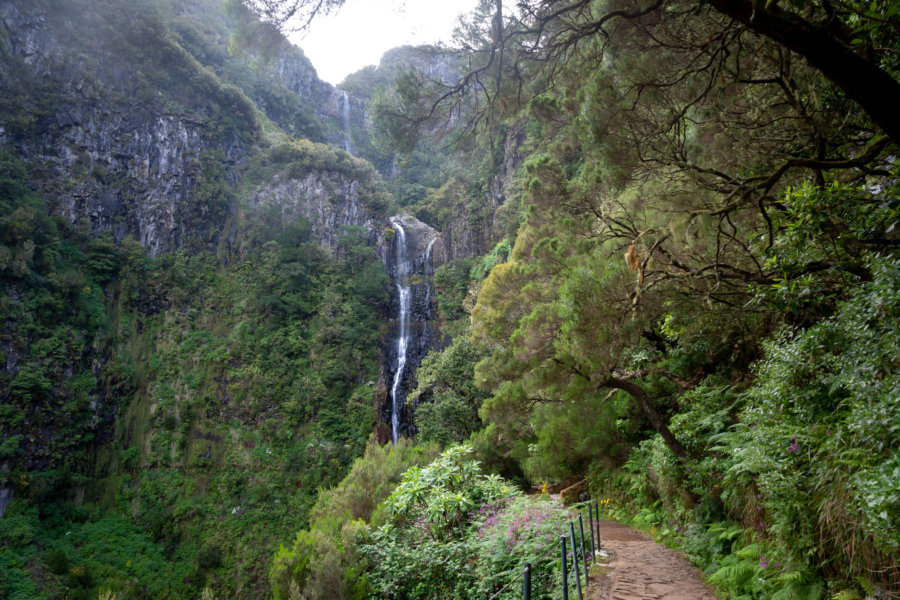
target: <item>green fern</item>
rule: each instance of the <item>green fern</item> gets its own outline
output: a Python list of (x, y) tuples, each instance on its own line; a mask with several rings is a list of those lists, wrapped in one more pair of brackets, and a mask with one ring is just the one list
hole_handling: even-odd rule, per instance
[(847, 589), (836, 592), (831, 598), (831, 600), (863, 600), (859, 593), (853, 590), (845, 590)]
[(824, 583), (818, 579), (810, 582), (811, 575), (802, 571), (793, 571), (782, 574), (776, 578), (776, 582), (784, 585), (772, 595), (771, 600), (823, 600), (825, 593)]
[(714, 573), (709, 578), (709, 582), (722, 588), (728, 590), (740, 589), (753, 575), (755, 571), (755, 565), (747, 561), (742, 561), (735, 564), (724, 566)]
[(759, 547), (755, 544), (751, 544), (740, 549), (734, 552), (735, 556), (736, 556), (742, 559), (747, 559), (754, 560), (759, 558), (760, 554)]

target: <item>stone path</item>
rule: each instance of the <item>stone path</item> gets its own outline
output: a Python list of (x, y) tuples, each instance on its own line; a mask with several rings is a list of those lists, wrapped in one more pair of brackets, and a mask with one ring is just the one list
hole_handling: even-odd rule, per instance
[(647, 536), (624, 525), (611, 522), (600, 522), (600, 531), (602, 542), (601, 549), (610, 555), (592, 568), (592, 579), (586, 591), (585, 600), (716, 600), (716, 596), (711, 589), (702, 579), (700, 572), (682, 555), (656, 543)]

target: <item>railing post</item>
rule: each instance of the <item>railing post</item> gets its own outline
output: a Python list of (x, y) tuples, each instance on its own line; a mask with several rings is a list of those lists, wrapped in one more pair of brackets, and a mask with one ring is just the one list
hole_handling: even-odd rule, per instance
[(570, 533), (570, 540), (572, 548), (572, 560), (574, 573), (579, 600), (584, 600), (577, 558), (577, 548), (575, 540), (574, 527), (573, 523), (571, 521), (569, 524)]
[(582, 562), (584, 569), (585, 585), (587, 585), (589, 577), (589, 573), (587, 560), (587, 555), (585, 551), (585, 541), (583, 529), (583, 522), (582, 513), (579, 513), (578, 518), (579, 530), (581, 545)]
[(531, 567), (530, 563), (525, 563), (523, 577), (523, 600), (531, 600)]
[[(596, 557), (596, 553), (597, 549), (595, 537), (594, 524), (594, 520), (593, 508), (592, 503), (588, 502), (589, 514), (589, 524), (591, 543), (591, 550), (592, 562)], [(599, 515), (596, 516), (599, 518)]]
[(563, 593), (562, 600), (568, 600), (567, 564), (566, 547), (566, 540), (565, 535), (560, 535), (561, 564), (562, 587)]
[(600, 536), (600, 530), (599, 507), (599, 502), (595, 499), (595, 512), (597, 516), (597, 538), (596, 543), (597, 541), (596, 551), (600, 551), (602, 548), (602, 542)]

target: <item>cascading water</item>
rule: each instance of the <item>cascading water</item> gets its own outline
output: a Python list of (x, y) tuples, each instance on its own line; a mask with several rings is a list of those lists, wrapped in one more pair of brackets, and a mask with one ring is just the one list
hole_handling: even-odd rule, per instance
[(12, 501), (13, 497), (13, 489), (5, 487), (0, 487), (0, 517), (3, 517), (8, 507)]
[(407, 255), (407, 245), (405, 232), (398, 219), (392, 218), (391, 222), (395, 229), (396, 283), (399, 300), (399, 330), (397, 342), (397, 367), (395, 371), (391, 392), (392, 408), (391, 420), (393, 444), (397, 445), (400, 429), (400, 423), (401, 401), (399, 397), (400, 385), (406, 364), (409, 334), (411, 288), (409, 279), (410, 271), (410, 265)]
[(352, 155), (353, 153), (351, 137), (350, 110), (350, 102), (347, 92), (343, 92), (341, 102), (341, 113), (344, 136), (344, 150)]
[(427, 323), (429, 318), (431, 318), (431, 294), (432, 290), (431, 279), (433, 275), (432, 248), (437, 238), (433, 238), (429, 242), (426, 248), (425, 255), (425, 259), (423, 267), (425, 277), (426, 291), (424, 307), (425, 307), (425, 318), (423, 321), (423, 330), (422, 341), (426, 346), (428, 342), (427, 329)]

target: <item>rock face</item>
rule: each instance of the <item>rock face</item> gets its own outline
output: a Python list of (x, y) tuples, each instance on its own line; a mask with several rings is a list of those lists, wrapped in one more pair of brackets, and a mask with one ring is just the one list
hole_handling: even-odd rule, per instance
[[(21, 109), (34, 111), (19, 128), (3, 128), (0, 143), (11, 144), (20, 156), (26, 157), (54, 211), (72, 224), (87, 222), (92, 232), (110, 231), (118, 242), (130, 234), (155, 256), (191, 242), (214, 244), (227, 211), (218, 198), (198, 198), (195, 192), (203, 174), (204, 159), (212, 156), (233, 181), (235, 164), (244, 156), (244, 137), (252, 131), (253, 122), (227, 131), (214, 130), (202, 116), (211, 107), (200, 105), (209, 99), (198, 99), (196, 106), (167, 111), (162, 102), (152, 103), (135, 98), (136, 78), (126, 64), (108, 65), (114, 61), (112, 49), (99, 44), (89, 61), (108, 66), (95, 72), (86, 58), (63, 51), (64, 45), (48, 15), (23, 9), (20, 3), (7, 2), (0, 5), (0, 24), (7, 33), (0, 43), (6, 59), (2, 74), (10, 84), (25, 87), (27, 95), (41, 95), (43, 105)], [(239, 93), (219, 86), (215, 89), (241, 102)], [(4, 96), (15, 92), (4, 88)], [(243, 109), (251, 108), (245, 98)]]
[(403, 68), (412, 69), (430, 79), (441, 82), (445, 85), (453, 85), (459, 80), (465, 68), (464, 64), (458, 56), (434, 46), (401, 46), (390, 50), (385, 53), (380, 61), (379, 68), (393, 73)]
[[(115, 107), (103, 106), (61, 113), (59, 126), (35, 143), (45, 150), (28, 153), (49, 168), (53, 181), (70, 181), (68, 191), (57, 196), (56, 211), (73, 225), (86, 218), (93, 232), (110, 230), (117, 242), (131, 234), (153, 255), (159, 255), (176, 247), (183, 247), (193, 241), (215, 243), (226, 207), (194, 202), (193, 194), (200, 175), (202, 154), (209, 150), (209, 144), (195, 125), (171, 116), (122, 112)], [(240, 151), (237, 143), (227, 151), (239, 157)], [(78, 177), (78, 169), (90, 169), (90, 175)]]
[(525, 139), (525, 134), (521, 124), (517, 124), (507, 132), (504, 147), (504, 159), (501, 172), (491, 180), (489, 189), (484, 196), (485, 203), (478, 216), (472, 215), (465, 203), (458, 204), (453, 215), (446, 223), (433, 248), (434, 267), (437, 267), (455, 259), (481, 255), (489, 251), (497, 241), (503, 238), (505, 234), (503, 220), (498, 215), (505, 205), (516, 171), (521, 165), (524, 159), (521, 149)]
[(330, 84), (319, 79), (313, 66), (300, 49), (285, 43), (274, 62), (274, 68), (287, 88), (297, 94), (301, 101), (312, 106), (322, 121), (337, 117), (339, 112), (340, 91)]
[[(351, 94), (319, 79), (313, 66), (300, 49), (291, 45), (285, 41), (273, 65), (283, 84), (298, 96), (301, 101), (312, 108), (317, 119), (325, 125), (325, 141), (351, 152), (346, 139), (368, 134), (368, 120), (365, 108), (365, 99), (358, 98)], [(358, 140), (351, 139), (351, 148)]]
[(286, 222), (302, 217), (309, 219), (314, 235), (323, 246), (335, 252), (341, 228), (347, 226), (360, 226), (365, 228), (369, 235), (369, 241), (373, 246), (377, 244), (380, 230), (372, 214), (360, 201), (358, 181), (342, 174), (326, 172), (312, 172), (302, 179), (277, 180), (252, 194), (248, 200), (249, 211), (256, 214), (265, 209), (278, 211)]
[[(42, 187), (40, 192), (51, 201), (52, 211), (73, 224), (87, 223), (92, 232), (110, 231), (117, 242), (131, 235), (155, 257), (180, 247), (216, 245), (234, 202), (219, 191), (207, 193), (200, 187), (210, 179), (210, 169), (233, 186), (237, 182), (239, 167), (258, 133), (251, 102), (235, 88), (221, 83), (177, 46), (167, 49), (181, 61), (195, 90), (175, 82), (173, 90), (154, 92), (155, 83), (145, 81), (143, 71), (154, 67), (141, 62), (153, 58), (116, 56), (115, 43), (78, 41), (80, 53), (69, 51), (73, 43), (54, 15), (37, 6), (18, 1), (0, 3), (0, 28), (7, 33), (0, 38), (0, 80), (0, 96), (13, 97), (18, 93), (46, 98), (42, 105), (20, 107), (27, 119), (14, 128), (0, 118), (0, 144), (9, 144), (29, 163)], [(348, 126), (358, 132), (366, 128), (363, 103), (317, 78), (314, 68), (299, 49), (285, 42), (273, 64), (274, 72), (321, 120), (326, 140), (340, 147), (347, 146)], [(165, 42), (165, 32), (139, 30), (122, 35), (146, 35), (148, 45)], [(337, 194), (346, 197), (356, 195), (342, 190), (348, 184), (337, 184)], [(348, 223), (362, 224), (358, 216), (350, 216)], [(224, 126), (221, 116), (228, 116), (232, 122)], [(320, 187), (335, 186), (323, 180)]]
[(388, 386), (386, 397), (379, 400), (381, 420), (392, 424), (392, 438), (414, 435), (413, 417), (414, 407), (406, 406), (406, 398), (415, 386), (417, 369), (428, 352), (442, 344), (442, 336), (434, 321), (433, 290), (431, 279), (433, 275), (432, 250), (438, 235), (436, 231), (412, 216), (403, 214), (391, 218), (388, 232), (380, 247), (392, 283), (391, 314), (395, 316), (384, 350)]

